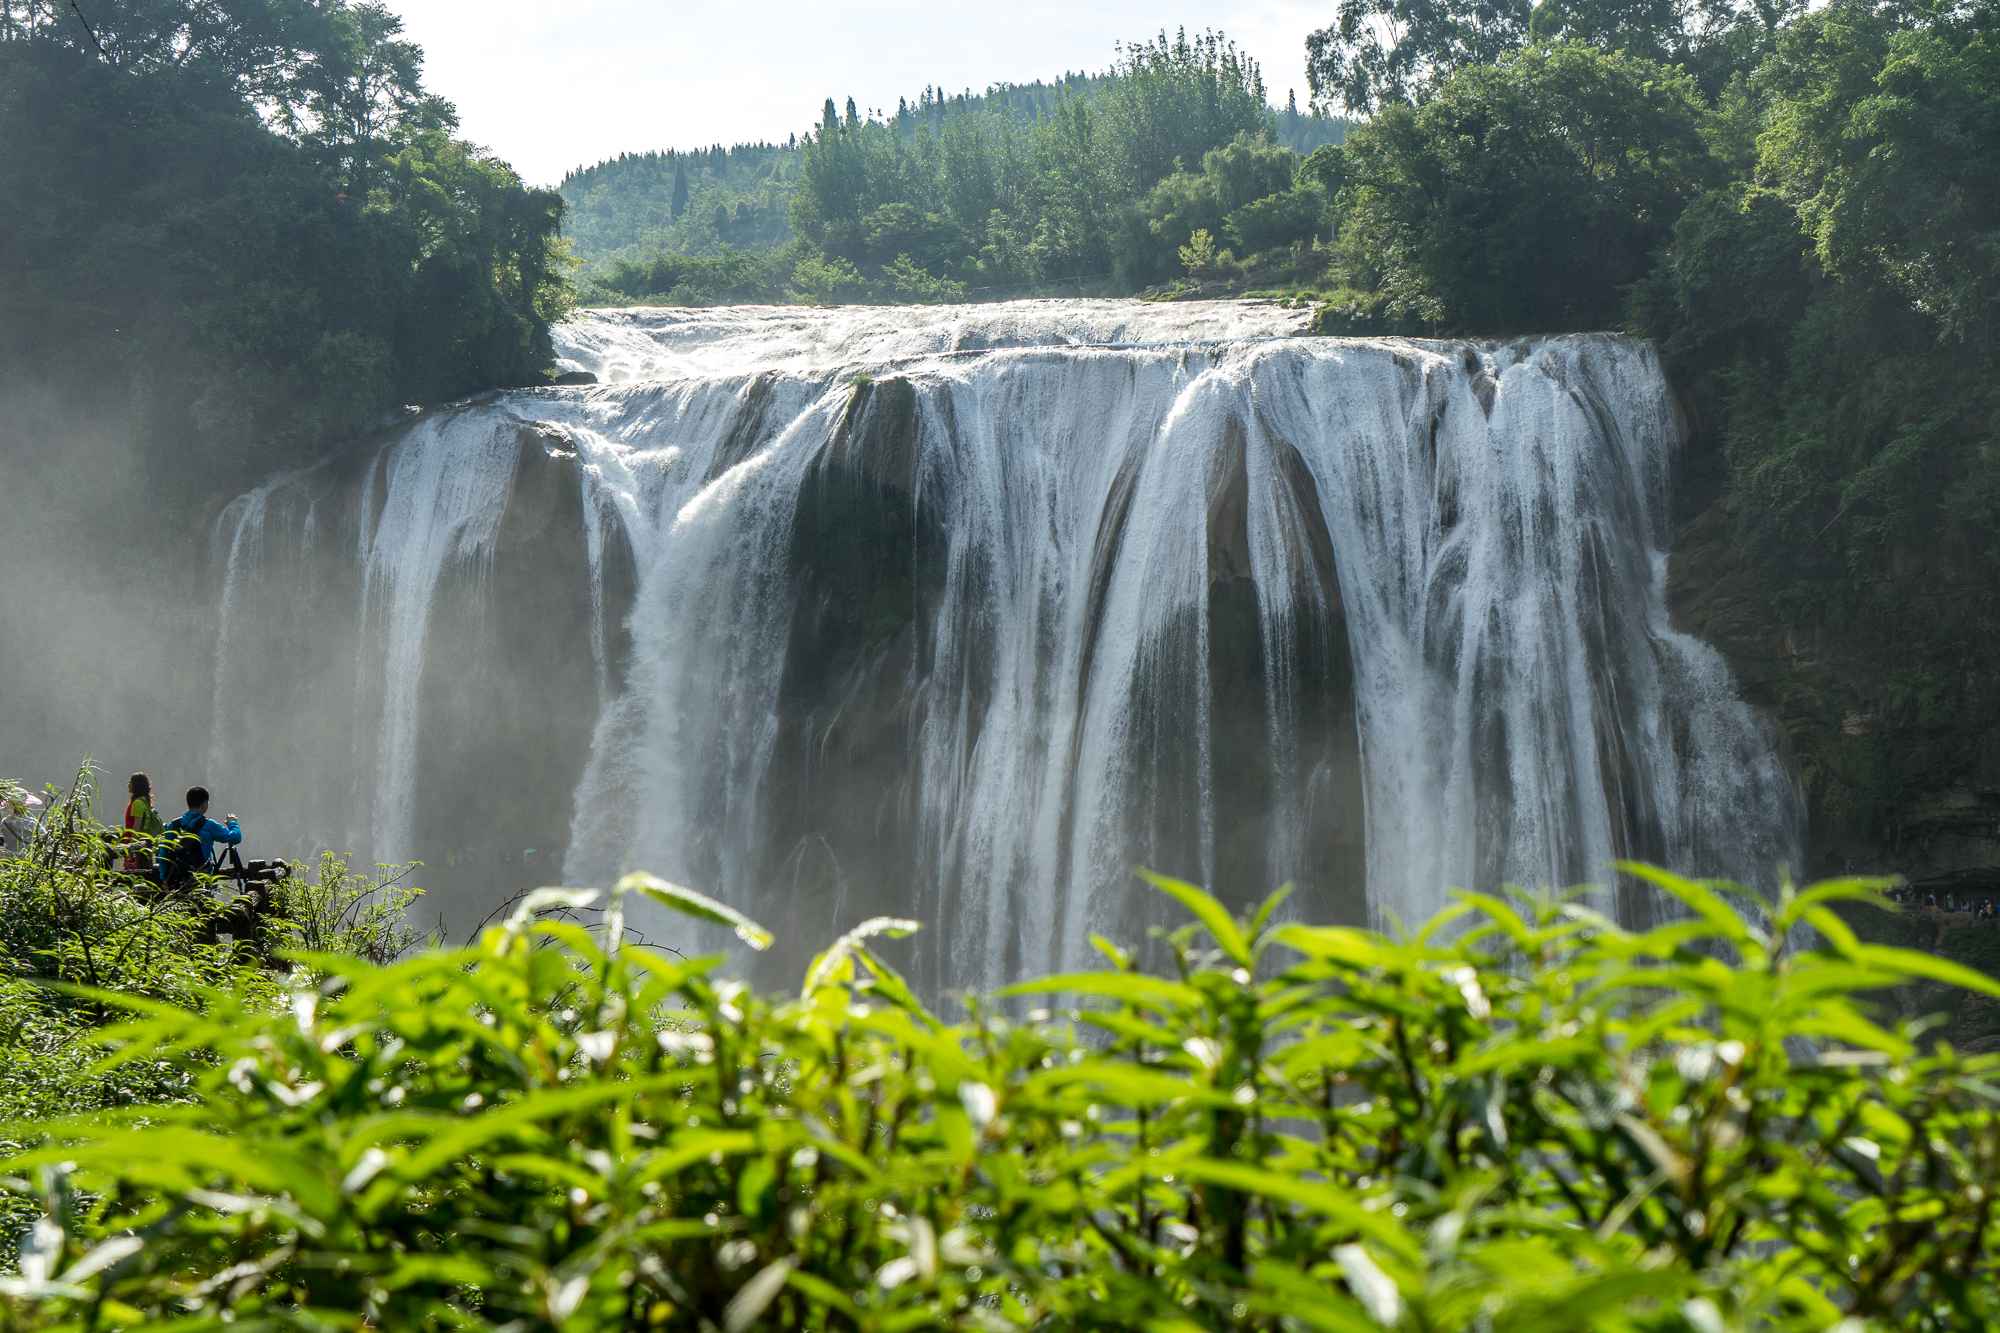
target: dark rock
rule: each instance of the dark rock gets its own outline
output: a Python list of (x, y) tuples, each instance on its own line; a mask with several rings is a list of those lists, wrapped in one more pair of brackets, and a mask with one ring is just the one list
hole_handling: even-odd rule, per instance
[(586, 371), (571, 371), (554, 376), (547, 382), (553, 386), (581, 386), (598, 384), (599, 380), (594, 373)]

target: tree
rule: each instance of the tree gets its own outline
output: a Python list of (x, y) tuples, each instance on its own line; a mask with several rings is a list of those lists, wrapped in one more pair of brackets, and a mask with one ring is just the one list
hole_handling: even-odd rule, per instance
[(1764, 163), (1796, 206), (1828, 271), (1838, 277), (1892, 287), (1936, 321), (1940, 335), (1994, 346), (2000, 307), (2000, 7), (1990, 2), (1960, 9), (1843, 0), (1788, 29), (1763, 80), (1778, 99), (1765, 140)]
[(1184, 164), (1191, 167), (1207, 151), (1228, 144), (1241, 133), (1264, 137), (1270, 130), (1272, 118), (1259, 65), (1220, 33), (1208, 32), (1190, 40), (1183, 29), (1170, 40), (1163, 30), (1155, 40), (1124, 47), (1101, 96), (1103, 148), (1119, 186), (1132, 193), (1143, 191)]
[(689, 190), (686, 173), (685, 164), (676, 162), (670, 205), (670, 218), (678, 219), (685, 214), (689, 203)]
[(1307, 36), (1307, 70), (1314, 108), (1370, 114), (1387, 104), (1422, 105), (1458, 71), (1490, 65), (1536, 41), (1582, 41), (1602, 49), (1680, 66), (1700, 78), (1712, 96), (1732, 74), (1749, 69), (1784, 19), (1803, 8), (1802, 0), (1535, 0), (1341, 0), (1335, 23)]
[(152, 453), (237, 463), (261, 452), (255, 471), (293, 464), (394, 402), (427, 401), (537, 379), (552, 358), (547, 325), (567, 308), (560, 195), (526, 188), (507, 165), (451, 136), (452, 109), (421, 89), (417, 48), (400, 39), (400, 23), (380, 5), (298, 0), (112, 0), (90, 7), (94, 32), (68, 12), (13, 5), (0, 47), (0, 218), (11, 243), (0, 263), (0, 302), (14, 315), (0, 332), (0, 371), (62, 384), (68, 366), (91, 365), (88, 394), (101, 403), (128, 375)]
[(1390, 104), (1413, 104), (1426, 100), (1431, 90), (1460, 70), (1492, 63), (1527, 44), (1532, 0), (1341, 0), (1335, 24), (1307, 35), (1307, 72), (1313, 108), (1325, 112), (1336, 107), (1367, 116)]
[(1216, 247), (1211, 233), (1204, 227), (1193, 232), (1188, 244), (1179, 247), (1178, 254), (1182, 264), (1190, 275), (1199, 277), (1213, 265), (1217, 254)]
[(1464, 70), (1443, 84), (1421, 109), (1392, 103), (1350, 134), (1333, 175), (1342, 180), (1340, 260), (1355, 287), (1380, 290), (1398, 326), (1496, 333), (1612, 327), (1621, 317), (1621, 290), (1644, 276), (1684, 206), (1712, 183), (1719, 170), (1702, 137), (1703, 107), (1691, 79), (1654, 63), (1573, 42), (1516, 52), (1495, 65)]

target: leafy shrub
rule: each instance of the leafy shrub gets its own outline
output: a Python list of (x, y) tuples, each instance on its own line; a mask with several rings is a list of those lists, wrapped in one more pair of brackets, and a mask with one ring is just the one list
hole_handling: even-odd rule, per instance
[(1326, 199), (1314, 182), (1304, 181), (1286, 191), (1247, 203), (1230, 214), (1225, 223), (1225, 229), (1232, 242), (1246, 254), (1258, 253), (1311, 238), (1319, 227)]
[(1191, 886), (1155, 878), (1196, 920), (1171, 936), (1174, 972), (1149, 976), (1107, 941), (1108, 969), (1029, 982), (1008, 993), (1076, 1007), (1012, 1019), (983, 1003), (951, 1026), (923, 1007), (868, 943), (915, 923), (870, 921), (816, 959), (798, 996), (760, 997), (693, 961), (622, 945), (622, 895), (640, 892), (769, 940), (725, 908), (642, 874), (623, 881), (599, 934), (534, 913), (583, 901), (578, 891), (544, 890), (474, 947), (378, 968), (335, 956), (307, 960), (326, 979), (281, 1010), (216, 996), (205, 1014), (154, 1004), (105, 1036), (111, 1063), (168, 1057), (198, 1082), (197, 1103), (46, 1124), (12, 1186), (45, 1206), (4, 1297), (12, 1325), (290, 1328), (753, 1328), (1576, 1329), (1971, 1327), (1997, 1314), (1990, 1182), (2000, 1157), (1991, 1063), (1918, 1050), (1918, 1029), (1878, 1027), (1849, 994), (1923, 976), (2000, 994), (1995, 982), (1923, 955), (1858, 943), (1828, 904), (1872, 896), (1873, 881), (1839, 880), (1738, 912), (1733, 888), (1627, 867), (1687, 904), (1691, 918), (1636, 936), (1556, 895), (1465, 896), (1414, 940), (1275, 922), (1276, 897), (1243, 921)]
[(287, 947), (311, 953), (341, 953), (381, 965), (393, 962), (418, 943), (420, 936), (408, 923), (406, 913), (422, 892), (401, 883), (420, 863), (382, 868), (386, 873), (379, 879), (353, 874), (344, 856), (322, 851), (316, 877), (286, 880), (274, 893), (275, 932)]

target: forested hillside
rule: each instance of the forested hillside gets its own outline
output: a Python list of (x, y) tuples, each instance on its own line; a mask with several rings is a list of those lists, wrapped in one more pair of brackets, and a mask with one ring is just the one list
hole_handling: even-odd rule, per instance
[(789, 214), (798, 174), (796, 138), (785, 144), (758, 143), (690, 150), (626, 154), (568, 174), (558, 188), (570, 206), (567, 232), (580, 259), (593, 270), (658, 254), (693, 255), (728, 250), (765, 250), (779, 247), (792, 238)]
[[(1220, 36), (1159, 38), (1122, 49), (1110, 71), (953, 94), (929, 85), (888, 113), (828, 101), (802, 141), (623, 156), (571, 174), (560, 187), (572, 206), (571, 236), (594, 284), (587, 299), (694, 302), (759, 299), (887, 300), (997, 297), (1042, 291), (1131, 290), (1184, 270), (1176, 252), (1201, 225), (1222, 239), (1228, 213), (1252, 199), (1290, 190), (1298, 156), (1344, 136), (1344, 119), (1300, 112), (1294, 94), (1274, 113), (1256, 65)], [(1250, 221), (1251, 235), (1221, 243), (1267, 247), (1310, 236), (1321, 199), (1309, 192), (1281, 218)], [(1239, 139), (1231, 157), (1210, 171), (1204, 158)], [(1147, 193), (1177, 172), (1183, 178), (1156, 199)], [(755, 263), (725, 252), (766, 252)]]

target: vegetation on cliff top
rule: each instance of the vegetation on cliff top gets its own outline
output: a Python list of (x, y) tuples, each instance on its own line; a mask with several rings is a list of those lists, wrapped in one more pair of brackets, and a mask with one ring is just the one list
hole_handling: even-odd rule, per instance
[[(1204, 156), (1246, 131), (1287, 152), (1278, 191), (1288, 189), (1296, 156), (1342, 138), (1345, 120), (1300, 112), (1294, 95), (1278, 111), (1261, 105), (1263, 90), (1242, 86), (1255, 70), (1217, 37), (1162, 36), (1129, 51), (1107, 72), (952, 94), (930, 86), (890, 114), (824, 107), (819, 126), (786, 142), (624, 155), (569, 174), (560, 189), (572, 207), (568, 229), (584, 266), (586, 300), (607, 305), (644, 298), (682, 305), (734, 299), (784, 300), (817, 292), (794, 281), (800, 260), (836, 257), (856, 266), (856, 278), (835, 294), (851, 299), (912, 299), (909, 284), (862, 282), (899, 254), (873, 255), (869, 244), (794, 243), (801, 229), (824, 217), (827, 200), (805, 174), (814, 157), (858, 148), (868, 182), (862, 212), (905, 204), (930, 219), (913, 252), (930, 278), (959, 284), (976, 299), (1049, 290), (1108, 290), (1118, 228), (1106, 222), (1180, 165), (1193, 172)], [(1038, 241), (1053, 198), (1092, 176), (1104, 178), (1085, 208), (1097, 210), (1106, 248), (1083, 272)], [(1089, 127), (1114, 123), (1134, 103), (1148, 105), (1158, 134), (1095, 136)], [(1217, 123), (1203, 114), (1208, 102), (1245, 95), (1259, 99), (1252, 113)], [(860, 224), (877, 234), (907, 232), (908, 222), (888, 217)], [(986, 251), (998, 237), (1010, 261), (998, 269)], [(1171, 266), (1175, 240), (1151, 248)], [(746, 297), (745, 274), (759, 278), (754, 297)], [(727, 259), (728, 281), (708, 277)], [(1292, 235), (1310, 235), (1309, 217)], [(1054, 132), (1065, 117), (1071, 132)]]
[[(929, 90), (891, 116), (864, 115), (850, 99), (843, 111), (828, 98), (816, 126), (764, 174), (758, 197), (693, 196), (657, 240), (658, 249), (622, 250), (593, 269), (585, 299), (615, 302), (739, 299), (894, 302), (1131, 292), (1184, 272), (1177, 251), (1203, 228), (1247, 253), (1308, 241), (1320, 225), (1323, 200), (1310, 180), (1295, 194), (1297, 151), (1340, 138), (1345, 121), (1270, 108), (1258, 66), (1221, 35), (1181, 33), (1123, 47), (1110, 70), (1096, 77), (1068, 76), (1055, 85), (998, 85), (981, 98), (944, 96)], [(677, 181), (694, 162), (664, 156), (638, 166), (608, 163), (567, 185), (580, 207), (617, 217), (638, 183), (611, 192), (612, 177), (649, 177), (655, 218), (671, 165)], [(736, 218), (758, 218), (779, 197), (788, 197), (793, 242), (755, 255), (740, 252), (749, 236)], [(702, 247), (709, 232), (737, 254)], [(763, 150), (747, 146), (729, 152), (730, 163)]]

